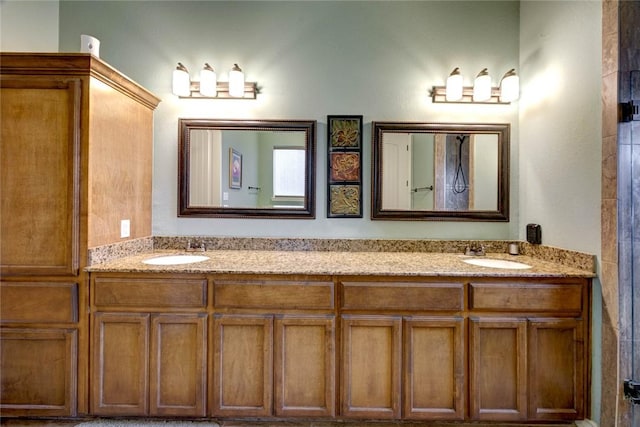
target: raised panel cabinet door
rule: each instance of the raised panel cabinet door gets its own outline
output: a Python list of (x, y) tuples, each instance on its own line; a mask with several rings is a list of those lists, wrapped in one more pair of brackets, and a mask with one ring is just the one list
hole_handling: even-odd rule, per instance
[(411, 317), (404, 319), (403, 328), (404, 353), (403, 382), (403, 418), (413, 419), (463, 420), (465, 413), (465, 367), (464, 322), (463, 318)]
[(584, 418), (584, 399), (587, 392), (584, 379), (585, 359), (583, 324), (582, 320), (572, 319), (536, 319), (529, 322), (529, 349), (530, 383), (529, 415), (532, 420), (571, 420)]
[(284, 316), (275, 318), (274, 346), (275, 415), (284, 417), (293, 416), (314, 416), (331, 417), (335, 416), (335, 377), (334, 320), (333, 316)]
[(30, 78), (7, 78), (0, 79), (0, 117), (11, 118), (0, 122), (0, 156), (1, 162), (0, 175), (0, 250), (2, 254), (1, 275), (76, 275), (79, 268), (79, 222), (80, 130), (81, 78), (48, 77)]
[(269, 315), (240, 315), (224, 314), (214, 316), (213, 369), (213, 399), (212, 412), (214, 416), (272, 416), (273, 398), (273, 318)]
[(2, 328), (0, 332), (0, 413), (4, 416), (75, 416), (77, 407), (76, 398), (77, 381), (76, 376), (77, 346), (77, 331), (72, 329), (22, 329)]
[(470, 361), (470, 412), (471, 418), (476, 420), (509, 421), (526, 419), (527, 415), (526, 403), (527, 391), (526, 338), (527, 323), (525, 319), (495, 318), (471, 318), (470, 323)]
[(204, 417), (206, 413), (206, 314), (176, 314), (172, 315), (155, 315), (151, 318), (150, 369), (150, 415)]
[(372, 316), (344, 315), (341, 320), (342, 324), (341, 394), (342, 415), (346, 417), (359, 418), (394, 419), (400, 418), (401, 357), (401, 329), (402, 319), (398, 316)]
[(149, 314), (141, 313), (137, 314), (123, 313), (96, 313), (93, 318), (92, 358), (91, 376), (92, 380), (91, 391), (91, 414), (96, 415), (148, 415), (148, 399), (149, 383), (148, 379), (149, 335)]

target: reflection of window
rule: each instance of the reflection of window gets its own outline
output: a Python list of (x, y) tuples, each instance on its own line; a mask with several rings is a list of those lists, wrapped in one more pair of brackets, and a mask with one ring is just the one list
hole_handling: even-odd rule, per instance
[(273, 185), (274, 197), (281, 198), (285, 197), (290, 198), (297, 198), (304, 197), (305, 193), (305, 152), (304, 148), (298, 147), (274, 147), (273, 152)]

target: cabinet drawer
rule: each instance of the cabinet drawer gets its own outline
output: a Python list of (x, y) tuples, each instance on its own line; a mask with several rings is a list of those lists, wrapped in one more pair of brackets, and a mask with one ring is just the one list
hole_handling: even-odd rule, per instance
[(31, 323), (66, 323), (78, 321), (78, 285), (74, 283), (27, 282), (2, 282), (0, 289), (2, 298), (0, 308), (2, 322)]
[(582, 312), (582, 284), (528, 283), (470, 283), (471, 308), (475, 310), (541, 312)]
[(225, 308), (253, 308), (276, 309), (332, 309), (334, 305), (334, 287), (332, 282), (312, 281), (249, 280), (235, 281), (231, 280), (215, 280), (214, 285), (214, 301), (216, 307)]
[(207, 303), (206, 298), (207, 283), (206, 279), (151, 279), (96, 277), (93, 281), (93, 296), (95, 306), (99, 308), (105, 307), (148, 308), (205, 308)]
[(434, 311), (458, 311), (463, 309), (464, 284), (460, 283), (425, 283), (403, 282), (342, 282), (342, 306), (346, 309), (362, 309)]

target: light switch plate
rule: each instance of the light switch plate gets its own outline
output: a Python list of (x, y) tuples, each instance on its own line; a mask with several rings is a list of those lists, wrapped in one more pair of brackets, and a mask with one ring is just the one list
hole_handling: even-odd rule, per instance
[(125, 238), (130, 237), (130, 220), (128, 219), (124, 219), (126, 220), (121, 220), (121, 229), (120, 236), (121, 238)]

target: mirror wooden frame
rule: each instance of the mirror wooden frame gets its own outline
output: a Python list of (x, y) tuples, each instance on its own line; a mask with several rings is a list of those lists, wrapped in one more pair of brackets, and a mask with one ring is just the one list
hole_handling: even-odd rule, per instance
[[(315, 219), (315, 214), (316, 134), (317, 122), (313, 120), (228, 120), (206, 119), (188, 119), (180, 118), (179, 125), (178, 205), (178, 217), (185, 217), (262, 218), (287, 219)], [(280, 132), (299, 131), (305, 132), (305, 161), (306, 165), (305, 176), (305, 199), (302, 208), (257, 208), (189, 206), (190, 162), (189, 158), (190, 142), (190, 131), (198, 129), (233, 130), (276, 131)]]
[[(373, 122), (372, 123), (372, 183), (371, 220), (421, 220), (444, 221), (476, 221), (509, 222), (509, 185), (510, 169), (509, 165), (510, 149), (510, 124), (470, 124), (436, 123), (394, 122)], [(385, 132), (394, 133), (429, 133), (498, 134), (498, 189), (497, 199), (498, 205), (496, 210), (471, 210), (459, 211), (435, 210), (431, 211), (423, 210), (399, 210), (382, 208), (382, 138)]]

